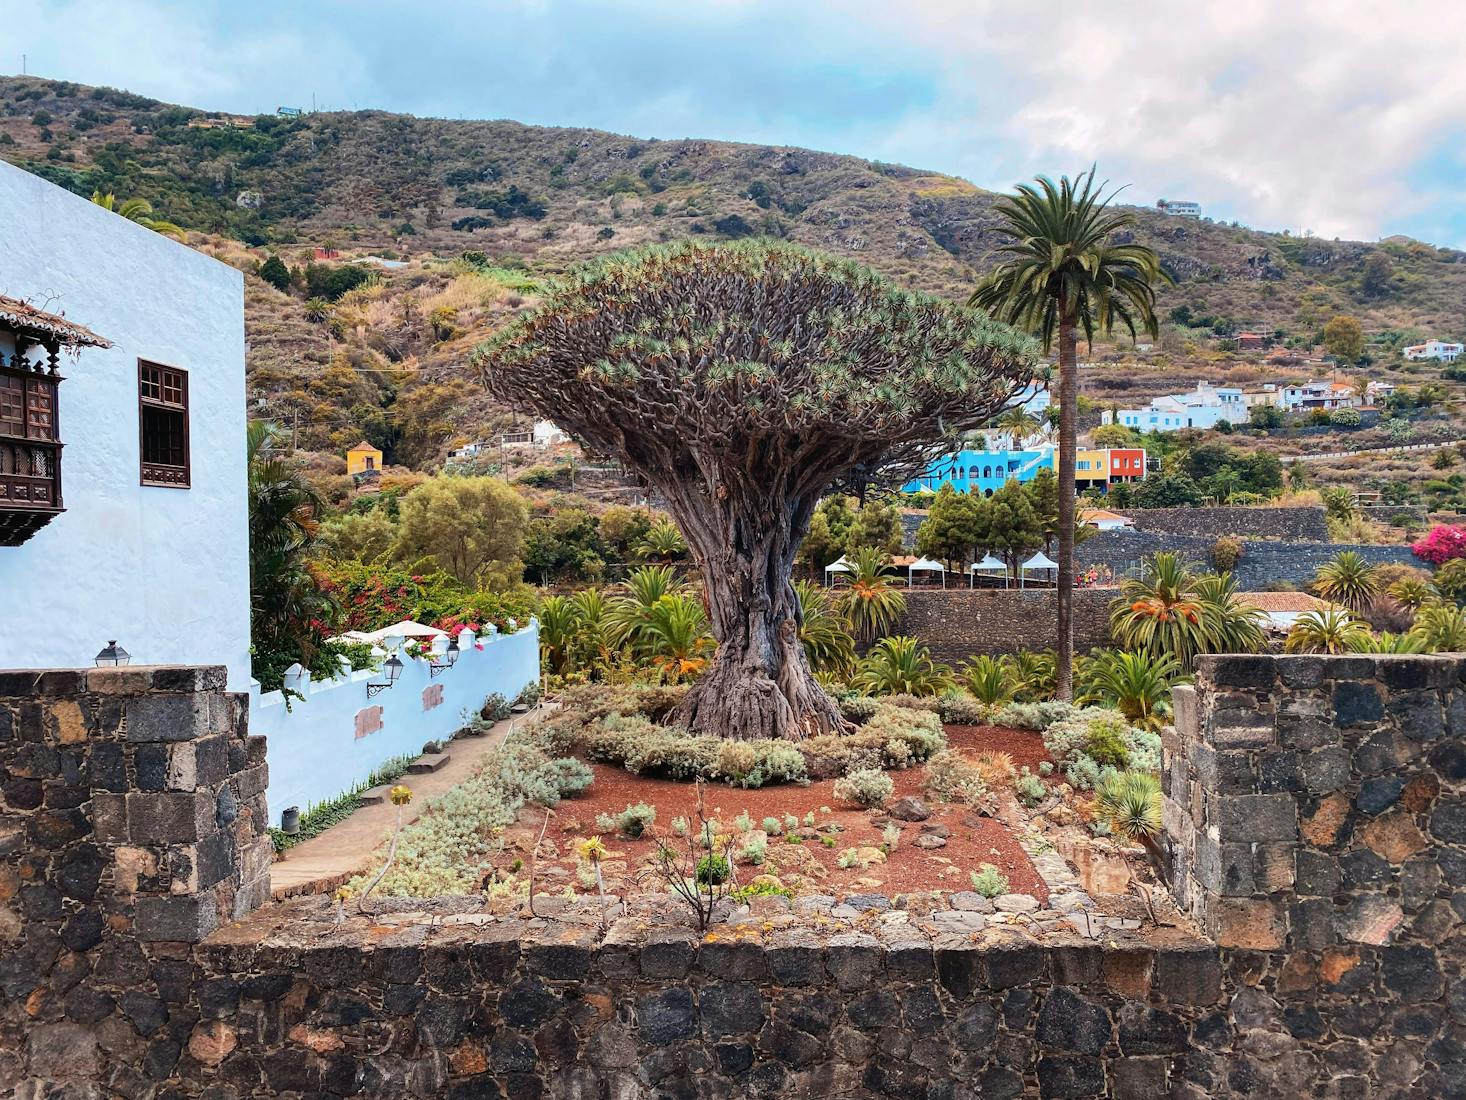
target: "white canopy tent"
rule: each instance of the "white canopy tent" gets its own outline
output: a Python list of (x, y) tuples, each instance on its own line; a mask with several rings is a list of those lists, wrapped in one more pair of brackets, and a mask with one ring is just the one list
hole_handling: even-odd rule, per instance
[(918, 572), (934, 572), (940, 574), (941, 584), (944, 589), (946, 568), (942, 563), (922, 557), (915, 560), (908, 567), (908, 588), (912, 587), (914, 582), (914, 575)]
[(853, 573), (853, 568), (843, 554), (839, 559), (827, 565), (824, 570), (825, 583), (827, 587), (833, 586), (834, 581), (839, 575)]
[(400, 645), (402, 640), (412, 638), (436, 638), (441, 636), (446, 639), (448, 635), (445, 631), (410, 620), (405, 620), (371, 632), (348, 631), (341, 638), (351, 641), (372, 643), (379, 646), (391, 639), (396, 639), (395, 644)]
[(1003, 576), (1005, 589), (1009, 586), (1009, 581), (1006, 563), (989, 553), (981, 561), (970, 564), (968, 568), (970, 587), (975, 587), (975, 577), (980, 573), (990, 573), (999, 570)]
[(1022, 587), (1027, 572), (1031, 570), (1057, 570), (1058, 564), (1046, 556), (1043, 552), (1039, 551), (1022, 564), (1020, 571), (1020, 587)]

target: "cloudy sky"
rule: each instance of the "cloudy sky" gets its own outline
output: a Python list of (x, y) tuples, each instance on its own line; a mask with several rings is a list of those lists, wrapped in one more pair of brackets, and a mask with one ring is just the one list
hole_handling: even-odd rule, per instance
[(987, 0), (353, 0), (7, 0), (0, 71), (32, 74), (116, 86), (191, 106), (245, 112), (311, 105), (594, 127), (654, 138), (704, 137), (814, 147), (953, 173), (995, 190), (1038, 173), (1074, 172), (1094, 161), (1138, 203), (1165, 197), (1197, 200), (1214, 216), (1255, 226), (1361, 239), (1402, 232), (1434, 243), (1466, 247), (1466, 0), (1094, 0), (1084, 5)]

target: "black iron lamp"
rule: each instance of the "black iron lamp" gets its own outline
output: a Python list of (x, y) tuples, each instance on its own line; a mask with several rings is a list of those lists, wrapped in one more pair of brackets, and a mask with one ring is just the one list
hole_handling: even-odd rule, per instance
[(452, 636), (441, 657), (435, 655), (430, 662), (430, 678), (434, 678), (445, 669), (453, 667), (456, 663), (460, 654), (460, 647), (456, 636)]
[(130, 661), (130, 654), (123, 648), (119, 646), (116, 640), (109, 640), (107, 644), (96, 656), (94, 660), (97, 667), (114, 667), (127, 665)]
[(367, 682), (367, 696), (370, 698), (395, 685), (400, 677), (404, 667), (402, 662), (394, 652), (383, 665), (383, 672), (386, 677), (385, 682)]

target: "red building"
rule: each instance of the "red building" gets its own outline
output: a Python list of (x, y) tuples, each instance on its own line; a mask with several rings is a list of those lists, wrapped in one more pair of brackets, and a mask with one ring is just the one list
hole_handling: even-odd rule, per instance
[(1142, 448), (1110, 448), (1108, 453), (1110, 462), (1109, 477), (1110, 483), (1140, 481), (1146, 476), (1146, 451)]

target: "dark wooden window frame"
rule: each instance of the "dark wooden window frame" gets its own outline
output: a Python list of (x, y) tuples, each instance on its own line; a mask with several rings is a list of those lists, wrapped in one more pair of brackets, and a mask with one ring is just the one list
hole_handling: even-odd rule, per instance
[[(140, 483), (144, 486), (183, 489), (191, 489), (191, 407), (189, 374), (187, 370), (156, 361), (139, 358), (138, 363), (138, 404)], [(182, 415), (182, 464), (149, 461), (145, 455), (146, 417), (149, 408)], [(146, 373), (149, 368), (171, 372), (181, 378), (182, 401), (178, 402), (145, 396)]]

